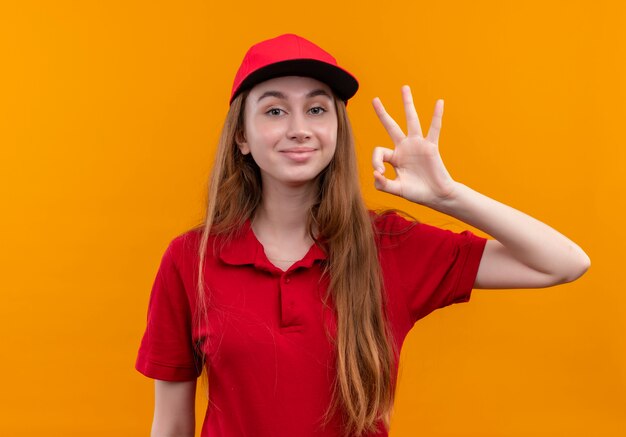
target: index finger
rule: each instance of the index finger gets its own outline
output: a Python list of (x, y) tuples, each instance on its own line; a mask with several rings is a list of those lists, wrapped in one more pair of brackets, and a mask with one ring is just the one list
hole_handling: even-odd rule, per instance
[(375, 97), (372, 102), (375, 112), (391, 138), (394, 144), (398, 144), (405, 138), (405, 134), (400, 127), (395, 121), (386, 111), (382, 103), (378, 97)]

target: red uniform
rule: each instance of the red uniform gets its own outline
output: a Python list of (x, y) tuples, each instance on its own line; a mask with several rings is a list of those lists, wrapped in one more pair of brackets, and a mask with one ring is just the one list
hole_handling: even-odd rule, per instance
[[(322, 429), (320, 420), (331, 400), (332, 380), (336, 377), (335, 350), (327, 335), (334, 333), (335, 319), (331, 310), (322, 301), (328, 282), (322, 275), (325, 252), (314, 244), (305, 256), (284, 272), (271, 264), (247, 223), (239, 235), (227, 243), (210, 238), (205, 274), (209, 297), (208, 323), (196, 327), (192, 315), (196, 308), (197, 251), (200, 233), (193, 230), (171, 241), (164, 255), (154, 283), (149, 305), (148, 322), (136, 363), (136, 369), (148, 377), (169, 381), (195, 380), (202, 371), (193, 345), (200, 344), (204, 351), (209, 372), (210, 399), (201, 436), (238, 437), (277, 437), (340, 436), (340, 424), (337, 417)], [(486, 240), (467, 231), (456, 233), (424, 224), (412, 225), (395, 214), (380, 217), (376, 226), (380, 234), (378, 245), (387, 303), (387, 314), (398, 349), (414, 323), (436, 309), (469, 300)], [(379, 437), (388, 435), (382, 432), (374, 435)]]

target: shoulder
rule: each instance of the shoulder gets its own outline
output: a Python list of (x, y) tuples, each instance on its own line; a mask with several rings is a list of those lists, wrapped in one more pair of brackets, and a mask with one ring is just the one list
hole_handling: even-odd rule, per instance
[(197, 259), (202, 236), (202, 228), (194, 228), (178, 235), (171, 239), (165, 250), (162, 261), (175, 266), (179, 269), (184, 265), (188, 264)]
[(167, 249), (169, 251), (180, 253), (198, 249), (202, 235), (202, 228), (194, 228), (184, 232), (174, 237), (170, 242)]
[(408, 244), (413, 247), (416, 245), (424, 249), (428, 248), (435, 249), (444, 246), (454, 246), (470, 242), (482, 238), (478, 237), (468, 230), (457, 232), (432, 225), (420, 222), (406, 214), (395, 210), (388, 210), (381, 212), (371, 212), (372, 221), (376, 231), (377, 239), (381, 249), (390, 248), (397, 248), (398, 245), (403, 245)]
[(382, 234), (404, 232), (420, 223), (416, 220), (411, 218), (407, 215), (397, 210), (385, 210), (381, 211), (370, 211), (370, 217), (377, 233)]
[(412, 238), (428, 238), (429, 234), (442, 232), (442, 229), (422, 223), (405, 213), (395, 210), (385, 210), (381, 212), (371, 212), (372, 221), (379, 243), (385, 243), (398, 242)]

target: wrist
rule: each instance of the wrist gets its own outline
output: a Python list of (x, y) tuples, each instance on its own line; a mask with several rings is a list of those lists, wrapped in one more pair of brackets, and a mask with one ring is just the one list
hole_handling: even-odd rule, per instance
[(430, 208), (449, 215), (453, 215), (453, 212), (458, 210), (461, 205), (463, 196), (465, 196), (470, 189), (464, 184), (454, 181), (452, 185), (452, 189), (444, 196), (436, 199), (431, 203), (427, 205)]

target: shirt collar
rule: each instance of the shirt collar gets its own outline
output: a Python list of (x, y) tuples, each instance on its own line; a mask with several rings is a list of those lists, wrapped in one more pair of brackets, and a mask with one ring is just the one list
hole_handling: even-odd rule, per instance
[[(223, 244), (218, 244), (218, 255), (221, 260), (227, 264), (234, 265), (254, 265), (256, 268), (273, 272), (282, 272), (269, 261), (265, 253), (262, 245), (258, 240), (251, 227), (250, 220), (246, 220), (241, 229), (230, 238), (224, 240)], [(319, 243), (314, 243), (305, 256), (290, 267), (288, 271), (293, 270), (300, 267), (309, 268), (317, 261), (321, 261), (326, 259), (327, 255), (324, 250), (320, 247)]]

